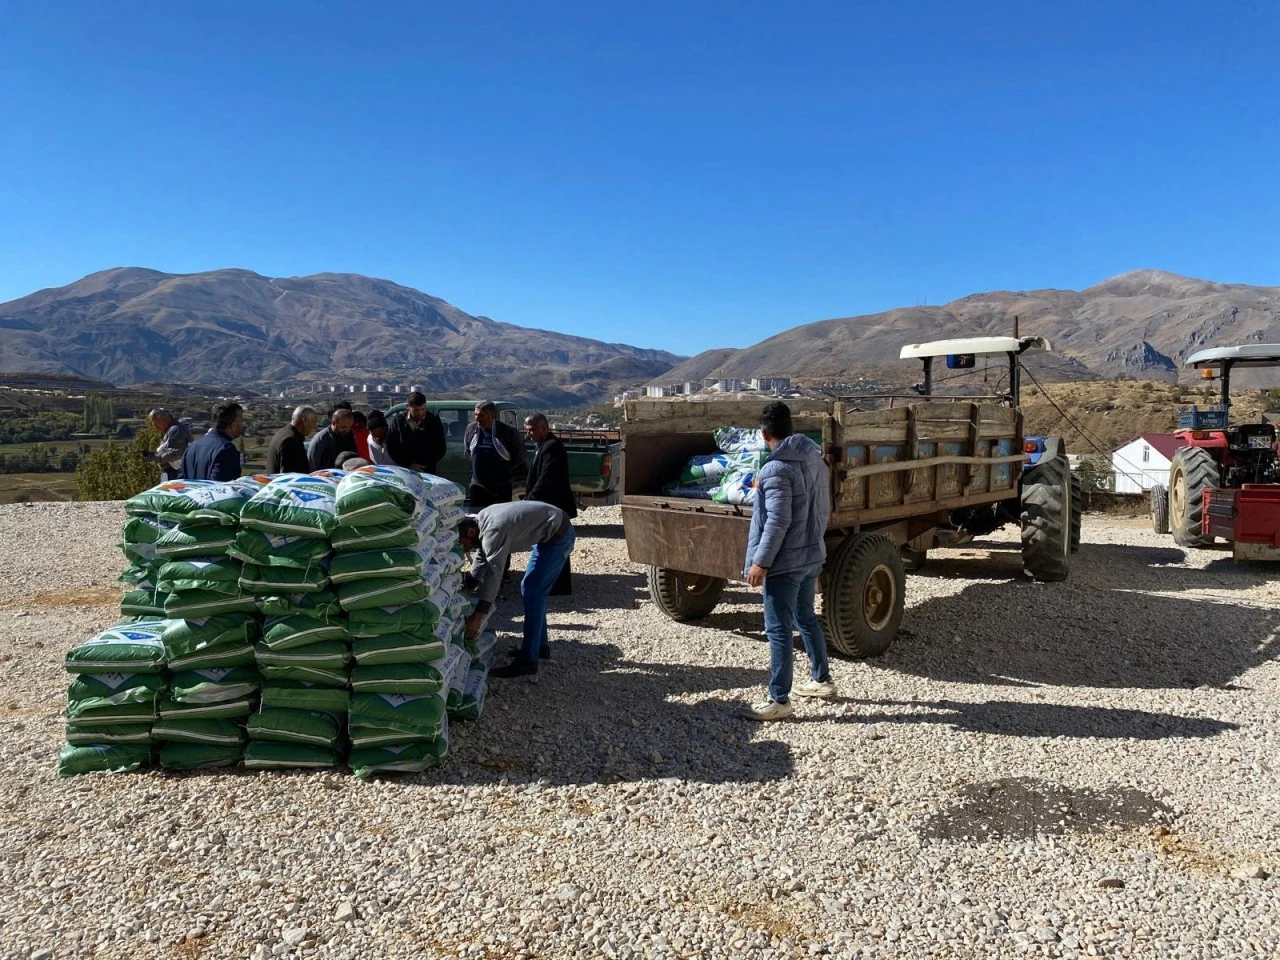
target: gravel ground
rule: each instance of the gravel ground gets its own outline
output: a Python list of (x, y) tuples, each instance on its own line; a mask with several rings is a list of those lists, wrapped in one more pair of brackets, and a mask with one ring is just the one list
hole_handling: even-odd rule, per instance
[(534, 681), (496, 681), (481, 723), (455, 726), (450, 766), (431, 775), (360, 782), (343, 773), (54, 776), (65, 678), (60, 657), (72, 643), (113, 622), (119, 507), (103, 503), (0, 507), (0, 786), (0, 957), (805, 957), (1274, 957), (1280, 950), (1280, 839), (1280, 669), (1274, 661), (1280, 594), (1273, 568), (1235, 565), (1220, 551), (1182, 551), (1134, 521), (1088, 518), (1072, 581), (1046, 586), (1023, 581), (1011, 537), (931, 555), (927, 569), (909, 578), (909, 606), (899, 642), (876, 662), (832, 664), (843, 699), (831, 705), (801, 705), (793, 721), (761, 727), (735, 715), (765, 684), (767, 659), (758, 596), (739, 588), (700, 626), (668, 622), (648, 603), (642, 575), (627, 562), (617, 510), (588, 510), (574, 558), (576, 597), (552, 601), (553, 659)]

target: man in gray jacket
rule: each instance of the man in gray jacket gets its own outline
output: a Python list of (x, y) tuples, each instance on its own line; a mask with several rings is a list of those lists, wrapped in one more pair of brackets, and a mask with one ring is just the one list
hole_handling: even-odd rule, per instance
[(559, 507), (535, 501), (518, 501), (493, 505), (462, 521), (457, 528), (462, 548), (472, 555), (470, 584), (476, 589), (478, 597), (476, 612), (466, 620), (466, 636), (473, 638), (478, 635), (499, 593), (503, 571), (511, 554), (529, 550), (530, 557), (521, 585), (524, 610), (523, 642), (517, 658), (508, 666), (492, 670), (490, 676), (505, 678), (537, 673), (539, 659), (549, 658), (548, 631), (546, 618), (547, 598), (574, 546), (576, 537), (570, 518)]
[(193, 438), (190, 428), (176, 419), (171, 412), (163, 408), (157, 408), (150, 411), (148, 419), (152, 427), (160, 433), (162, 438), (153, 456), (161, 469), (161, 481), (169, 481), (181, 478), (183, 457)]
[[(765, 628), (770, 644), (771, 676), (766, 700), (747, 709), (747, 717), (760, 721), (781, 720), (793, 715), (790, 695), (828, 699), (837, 694), (829, 672), (825, 639), (814, 608), (817, 581), (826, 557), (824, 537), (831, 511), (829, 475), (820, 447), (803, 434), (794, 434), (790, 409), (780, 401), (765, 406), (761, 419), (762, 435), (771, 452), (758, 474), (744, 573), (752, 587), (763, 587)], [(811, 679), (793, 688), (793, 627), (798, 628), (810, 662)]]

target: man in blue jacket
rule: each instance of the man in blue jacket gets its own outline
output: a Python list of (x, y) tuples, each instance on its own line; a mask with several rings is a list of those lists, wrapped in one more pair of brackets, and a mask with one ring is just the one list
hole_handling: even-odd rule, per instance
[(182, 474), (185, 479), (194, 480), (231, 481), (239, 478), (241, 474), (241, 455), (234, 442), (241, 434), (244, 426), (244, 410), (240, 404), (232, 402), (221, 405), (215, 409), (212, 428), (197, 440), (188, 446), (183, 459)]
[[(765, 406), (761, 419), (762, 435), (771, 452), (758, 474), (744, 573), (752, 587), (763, 587), (765, 628), (770, 644), (771, 676), (766, 700), (747, 709), (747, 717), (762, 721), (781, 720), (793, 715), (790, 695), (827, 699), (835, 697), (836, 689), (830, 678), (825, 639), (814, 608), (817, 581), (826, 557), (824, 537), (831, 511), (829, 475), (820, 447), (803, 434), (793, 434), (791, 411), (782, 401)], [(793, 688), (793, 627), (798, 628), (810, 662), (811, 679)]]

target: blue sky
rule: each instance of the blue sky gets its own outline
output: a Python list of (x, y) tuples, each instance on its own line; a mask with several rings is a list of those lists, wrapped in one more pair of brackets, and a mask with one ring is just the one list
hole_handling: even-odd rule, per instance
[(632, 3), (55, 2), (16, 1), (0, 6), (0, 302), (121, 264), (183, 273), (236, 265), (276, 277), (341, 270), (387, 277), (504, 321), (691, 353), (714, 345), (744, 346), (800, 323), (1008, 288), (1083, 287), (1130, 268), (1153, 267), (1225, 281), (1280, 284), (1280, 71), (1275, 58), (1280, 6), (1263, 2), (892, 3)]

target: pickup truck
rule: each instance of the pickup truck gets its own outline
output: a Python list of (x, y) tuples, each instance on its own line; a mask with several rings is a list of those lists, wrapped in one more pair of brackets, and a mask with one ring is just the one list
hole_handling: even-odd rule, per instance
[[(621, 473), (623, 447), (618, 431), (566, 431), (556, 433), (564, 443), (568, 454), (571, 487), (581, 504), (603, 505), (616, 503), (618, 498), (618, 479)], [(473, 421), (476, 400), (472, 399), (427, 400), (427, 407), (442, 419), (446, 437), (446, 453), (438, 468), (439, 475), (467, 487), (471, 473), (470, 461), (463, 447), (463, 440), (467, 426)], [(523, 417), (516, 404), (505, 401), (496, 401), (499, 419), (523, 432)], [(534, 453), (533, 445), (526, 441), (527, 467), (532, 465)], [(404, 403), (398, 403), (386, 411), (388, 418), (404, 409)], [(516, 496), (523, 494), (523, 477), (517, 481)]]

